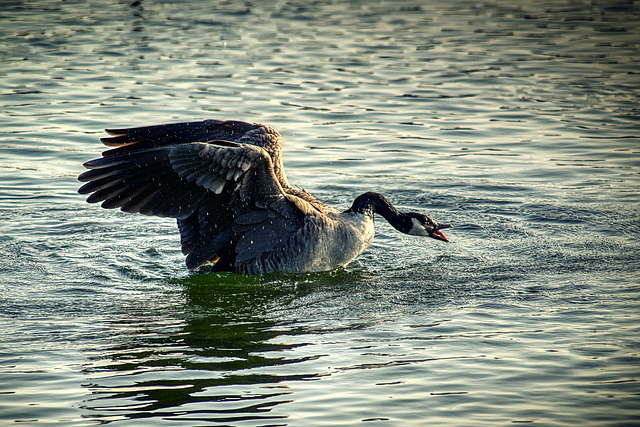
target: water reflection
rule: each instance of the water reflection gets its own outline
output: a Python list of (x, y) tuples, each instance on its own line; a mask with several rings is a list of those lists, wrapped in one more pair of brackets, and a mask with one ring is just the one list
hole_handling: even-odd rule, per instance
[(90, 412), (87, 416), (104, 422), (126, 419), (153, 419), (158, 418), (213, 422), (288, 418), (286, 410), (280, 406), (294, 401), (288, 382), (316, 380), (328, 373), (308, 371), (300, 367), (300, 363), (322, 357), (310, 351), (291, 351), (309, 345), (304, 339), (292, 341), (297, 337), (318, 332), (292, 321), (279, 320), (270, 313), (271, 307), (291, 306), (296, 300), (327, 284), (331, 285), (352, 279), (361, 273), (342, 272), (311, 275), (275, 275), (259, 277), (249, 277), (230, 274), (194, 274), (176, 281), (177, 290), (168, 297), (181, 299), (181, 304), (168, 309), (159, 301), (152, 307), (114, 319), (109, 326), (119, 332), (107, 346), (90, 355), (90, 363), (83, 369), (89, 380), (90, 397), (82, 407)]
[[(290, 401), (289, 392), (283, 382), (294, 380), (308, 380), (316, 378), (316, 374), (293, 373), (282, 368), (287, 365), (304, 361), (306, 357), (290, 358), (282, 352), (303, 344), (290, 344), (272, 341), (282, 333), (277, 322), (260, 317), (260, 307), (275, 299), (282, 298), (284, 291), (252, 285), (238, 280), (220, 284), (211, 283), (216, 278), (194, 275), (182, 280), (186, 310), (172, 313), (172, 318), (167, 319), (158, 307), (159, 313), (150, 312), (137, 317), (126, 317), (114, 321), (112, 326), (122, 332), (112, 344), (91, 357), (91, 364), (84, 369), (92, 381), (88, 386), (92, 394), (83, 407), (93, 412), (88, 417), (106, 420), (163, 417), (211, 421), (243, 419), (283, 418), (287, 415), (270, 415), (274, 407)], [(248, 392), (246, 385), (260, 385)]]

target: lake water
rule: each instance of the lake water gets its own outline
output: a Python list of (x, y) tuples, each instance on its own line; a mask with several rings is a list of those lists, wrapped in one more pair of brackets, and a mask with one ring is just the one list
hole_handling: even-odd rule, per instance
[[(334, 1), (56, 1), (2, 1), (0, 20), (0, 423), (31, 425), (200, 426), (443, 425), (636, 426), (640, 421), (640, 6), (637, 1)], [(76, 192), (83, 162), (100, 156), (102, 129), (205, 119), (233, 119), (270, 124), (285, 138), (285, 165), (290, 181), (342, 210), (364, 191), (380, 191), (401, 209), (426, 212), (436, 220), (452, 224), (449, 244), (399, 234), (380, 219), (374, 244), (345, 269), (322, 274), (249, 276), (186, 271), (174, 220), (133, 215), (89, 205)]]

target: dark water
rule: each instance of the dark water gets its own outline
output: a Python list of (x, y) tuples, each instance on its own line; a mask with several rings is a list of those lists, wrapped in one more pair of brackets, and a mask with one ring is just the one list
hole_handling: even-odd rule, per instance
[[(0, 422), (33, 425), (362, 425), (607, 425), (636, 425), (640, 420), (639, 234), (640, 230), (640, 4), (632, 1), (587, 1), (583, 2), (355, 1), (138, 2), (106, 1), (4, 1), (0, 7), (0, 319)], [(174, 222), (100, 209), (76, 194), (81, 163), (99, 155), (101, 129), (208, 118), (236, 119), (271, 124), (285, 136), (285, 163), (290, 181), (341, 209), (366, 190), (381, 191), (401, 208), (428, 212), (435, 220), (453, 223), (449, 245), (400, 235), (381, 220), (373, 246), (343, 270), (323, 274), (252, 277), (186, 272)]]

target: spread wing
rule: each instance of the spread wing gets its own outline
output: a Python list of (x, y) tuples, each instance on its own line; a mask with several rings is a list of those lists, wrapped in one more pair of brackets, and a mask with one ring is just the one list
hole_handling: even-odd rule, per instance
[(275, 129), (261, 124), (227, 120), (206, 120), (202, 121), (167, 124), (134, 128), (114, 129), (106, 129), (106, 132), (112, 136), (101, 138), (102, 143), (113, 148), (102, 153), (104, 157), (170, 145), (217, 140), (222, 140), (255, 145), (264, 149), (270, 157), (274, 166), (274, 172), (283, 188), (290, 188), (283, 171), (282, 152), (282, 137)]
[[(102, 202), (102, 207), (151, 215), (177, 218), (181, 236), (182, 248), (188, 268), (193, 269), (209, 260), (219, 258), (219, 268), (233, 270), (233, 266), (278, 249), (303, 226), (305, 213), (295, 201), (295, 196), (286, 194), (276, 174), (271, 156), (266, 149), (256, 145), (225, 140), (202, 142), (188, 141), (196, 138), (208, 122), (213, 122), (213, 128), (220, 128), (220, 122), (206, 121), (192, 124), (165, 125), (143, 128), (109, 131), (116, 137), (107, 139), (106, 144), (119, 146), (104, 153), (104, 157), (84, 163), (89, 170), (79, 176), (80, 181), (87, 182), (78, 191), (82, 194), (90, 194), (86, 201), (93, 203)], [(240, 142), (244, 137), (231, 136)]]

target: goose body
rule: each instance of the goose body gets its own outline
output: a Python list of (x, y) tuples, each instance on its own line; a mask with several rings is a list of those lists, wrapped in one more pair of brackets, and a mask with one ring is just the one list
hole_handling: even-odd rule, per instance
[(107, 129), (111, 137), (101, 138), (104, 144), (113, 148), (102, 153), (103, 157), (84, 163), (87, 170), (77, 178), (85, 183), (78, 191), (82, 194), (90, 194), (86, 200), (91, 203), (102, 202), (102, 207), (177, 219), (182, 248), (188, 268), (192, 270), (209, 261), (214, 262), (214, 270), (251, 274), (258, 274), (278, 271), (299, 273), (331, 270), (345, 265), (369, 247), (374, 235), (373, 213), (380, 214), (398, 230), (407, 234), (427, 236), (440, 240), (448, 241), (440, 230), (450, 225), (438, 224), (425, 215), (413, 212), (403, 213), (397, 211), (385, 197), (377, 193), (369, 192), (358, 197), (347, 211), (341, 212), (318, 201), (303, 189), (294, 189), (288, 183), (282, 163), (282, 140), (280, 134), (268, 126), (237, 121), (205, 120), (201, 121), (125, 129)]

